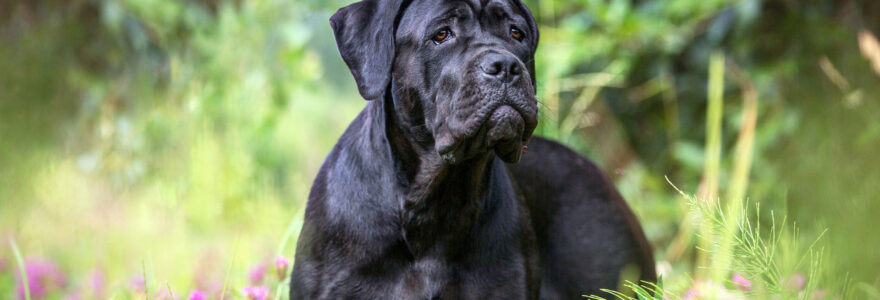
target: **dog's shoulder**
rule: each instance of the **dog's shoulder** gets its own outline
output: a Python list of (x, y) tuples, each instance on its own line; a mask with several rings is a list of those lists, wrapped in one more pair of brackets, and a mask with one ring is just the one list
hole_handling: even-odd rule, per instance
[[(397, 220), (397, 202), (402, 193), (401, 188), (395, 184), (396, 175), (393, 169), (388, 167), (391, 163), (390, 156), (378, 141), (384, 138), (384, 133), (374, 125), (376, 116), (369, 104), (352, 122), (329, 153), (317, 174), (309, 194), (305, 217), (307, 223), (313, 223), (329, 230), (356, 231), (358, 236), (363, 236), (364, 228), (371, 228), (368, 233), (390, 232), (393, 227), (390, 220)], [(389, 230), (379, 230), (386, 227)]]
[(529, 143), (527, 151), (519, 163), (507, 165), (516, 179), (531, 184), (547, 185), (543, 187), (549, 192), (561, 192), (569, 189), (573, 186), (579, 186), (586, 184), (601, 186), (609, 184), (602, 171), (595, 163), (564, 145), (554, 141), (539, 137), (533, 137)]

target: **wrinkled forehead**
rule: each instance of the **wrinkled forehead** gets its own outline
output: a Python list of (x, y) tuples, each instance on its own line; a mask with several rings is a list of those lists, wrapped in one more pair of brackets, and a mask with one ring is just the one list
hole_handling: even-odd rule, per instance
[(490, 13), (494, 15), (500, 15), (512, 19), (515, 23), (526, 24), (525, 13), (509, 0), (414, 0), (404, 11), (397, 26), (397, 37), (422, 34), (430, 25), (441, 23), (473, 22), (466, 25), (477, 25), (489, 17)]

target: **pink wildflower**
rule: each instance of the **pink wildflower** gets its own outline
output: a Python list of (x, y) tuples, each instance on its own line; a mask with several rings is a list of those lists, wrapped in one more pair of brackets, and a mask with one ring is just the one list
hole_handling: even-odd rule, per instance
[(290, 261), (283, 256), (280, 255), (275, 258), (274, 262), (276, 274), (279, 281), (282, 281), (287, 277), (288, 269), (290, 265)]
[(100, 269), (94, 269), (91, 274), (89, 281), (92, 291), (93, 297), (100, 299), (106, 298), (104, 297), (105, 289), (105, 276), (104, 272)]
[(753, 286), (752, 282), (747, 279), (741, 275), (737, 273), (734, 273), (732, 280), (736, 288), (740, 290), (747, 291), (752, 291), (752, 286)]
[(79, 300), (82, 298), (79, 295), (74, 293), (75, 294), (70, 294), (61, 299), (65, 300)]
[(205, 300), (206, 298), (205, 294), (202, 291), (198, 290), (193, 290), (190, 294), (188, 298), (188, 300)]
[[(57, 265), (53, 261), (38, 259), (28, 259), (25, 263), (30, 297), (34, 299), (39, 299), (47, 297), (53, 290), (59, 289), (66, 285), (66, 278)], [(20, 300), (25, 298), (25, 290), (23, 282), (19, 273), (18, 277), (17, 294)]]
[(129, 286), (131, 290), (141, 294), (145, 292), (145, 286), (146, 282), (144, 277), (142, 276), (144, 275), (135, 275), (129, 282)]
[(267, 268), (266, 265), (261, 263), (251, 268), (249, 272), (248, 276), (250, 283), (256, 285), (260, 284), (263, 280)]
[(805, 284), (806, 279), (803, 275), (799, 273), (796, 273), (786, 280), (786, 288), (791, 290), (798, 291), (802, 290)]
[(248, 300), (265, 300), (268, 298), (269, 290), (266, 286), (248, 286), (243, 289), (243, 293), (244, 293)]
[(708, 292), (708, 288), (712, 286), (712, 281), (710, 280), (707, 281), (697, 280), (686, 293), (682, 300), (695, 300), (700, 299)]
[(707, 298), (712, 298), (722, 300), (735, 299), (733, 295), (721, 285), (713, 282), (712, 280), (697, 280), (687, 292), (682, 299), (685, 300), (695, 300)]
[(700, 298), (700, 294), (698, 289), (695, 287), (691, 287), (685, 294), (683, 298), (681, 299), (686, 300), (693, 300), (698, 299)]
[(172, 291), (165, 289), (161, 289), (156, 292), (155, 297), (151, 297), (151, 299), (166, 300), (176, 300), (176, 296), (175, 295)]

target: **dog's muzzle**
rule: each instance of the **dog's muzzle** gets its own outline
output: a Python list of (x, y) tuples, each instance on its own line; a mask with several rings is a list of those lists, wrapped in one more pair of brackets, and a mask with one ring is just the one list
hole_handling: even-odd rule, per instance
[(438, 140), (437, 149), (443, 159), (453, 164), (463, 161), (479, 153), (494, 150), (497, 156), (507, 162), (515, 162), (519, 160), (537, 122), (537, 107), (534, 93), (524, 66), (516, 57), (508, 53), (486, 52), (474, 61), (474, 71), (469, 74), (470, 79), (464, 81), (472, 83), (462, 87), (462, 94), (468, 95), (460, 101), (473, 101), (479, 104), (463, 106), (479, 107), (466, 119), (452, 119), (457, 121), (455, 128), (465, 128), (468, 130), (453, 133), (458, 138)]
[(523, 148), (527, 142), (527, 138), (523, 138), (525, 126), (525, 122), (520, 113), (516, 111), (512, 106), (504, 105), (495, 110), (488, 119), (486, 125), (488, 129), (486, 140), (488, 149), (495, 149), (496, 154), (503, 160), (509, 162), (518, 162), (523, 152)]

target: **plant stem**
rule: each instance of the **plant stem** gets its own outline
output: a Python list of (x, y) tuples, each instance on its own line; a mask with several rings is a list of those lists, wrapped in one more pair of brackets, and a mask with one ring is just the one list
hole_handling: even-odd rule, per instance
[[(724, 55), (718, 51), (711, 55), (709, 68), (708, 97), (705, 151), (705, 161), (702, 184), (702, 192), (699, 198), (709, 207), (716, 205), (719, 183), (723, 105), (724, 71)], [(715, 229), (711, 221), (704, 216), (699, 229), (699, 248), (705, 251), (698, 252), (698, 267), (709, 266), (710, 256), (714, 245)], [(697, 268), (698, 277), (706, 277), (705, 270)]]
[(233, 251), (233, 255), (231, 260), (227, 268), (223, 286), (221, 293), (220, 300), (224, 300), (228, 285), (229, 277), (233, 265), (237, 254), (237, 249), (241, 238), (237, 238), (236, 241)]
[(9, 238), (10, 246), (14, 254), (17, 263), (19, 267), (20, 274), (23, 285), (25, 297), (25, 300), (30, 300), (30, 293), (29, 282), (26, 267), (23, 259), (17, 245), (12, 237)]

